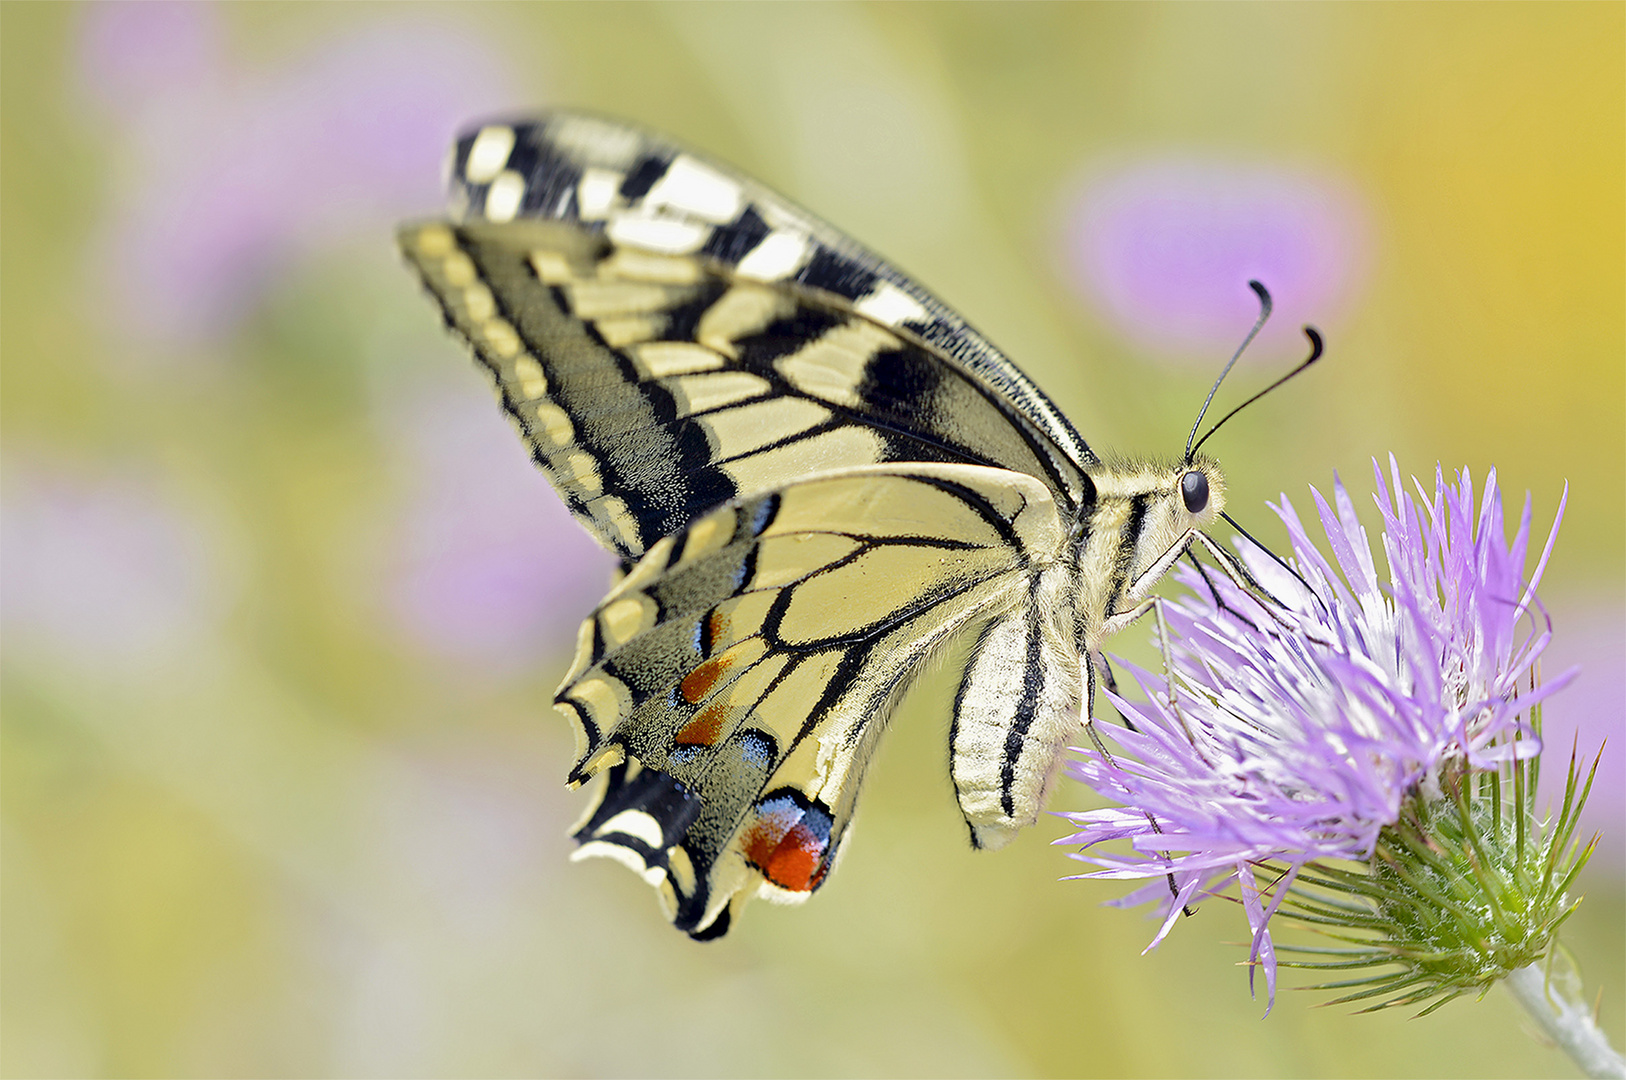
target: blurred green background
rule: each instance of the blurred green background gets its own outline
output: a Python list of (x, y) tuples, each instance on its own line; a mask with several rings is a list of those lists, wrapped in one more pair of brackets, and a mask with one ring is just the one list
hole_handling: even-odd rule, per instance
[[(1571, 503), (1544, 593), (1557, 627), (1547, 671), (1583, 663), (1583, 677), (1549, 706), (1550, 733), (1591, 753), (1613, 732), (1591, 825), (1606, 834), (1567, 934), (1617, 1047), (1623, 1042), (1623, 801), (1626, 544), (1625, 8), (1619, 4), (1371, 5), (60, 5), (0, 6), (0, 318), (3, 568), (3, 1016), (0, 1068), (7, 1075), (1572, 1075), (1499, 991), (1419, 1020), (1314, 1007), (1325, 995), (1284, 993), (1269, 1018), (1247, 992), (1241, 913), (1212, 903), (1149, 956), (1145, 913), (1101, 908), (1117, 889), (1074, 881), (1050, 821), (996, 855), (968, 851), (945, 772), (948, 675), (913, 693), (881, 750), (842, 869), (805, 908), (750, 907), (726, 940), (699, 947), (667, 928), (646, 885), (610, 862), (570, 865), (566, 835), (582, 798), (561, 788), (572, 741), (548, 705), (578, 620), (601, 591), (608, 563), (575, 531), (392, 250), (395, 221), (437, 213), (439, 160), (455, 125), (481, 113), (569, 103), (635, 119), (740, 165), (885, 254), (963, 312), (1047, 388), (1095, 447), (1175, 455), (1206, 385), (1252, 316), (1241, 275), (1266, 272), (1280, 304), (1276, 326), (1239, 370), (1232, 401), (1300, 356), (1299, 322), (1321, 325), (1329, 359), (1215, 438), (1240, 519), (1279, 542), (1265, 500), (1343, 475), (1366, 506), (1372, 456), (1396, 452), (1405, 471), (1496, 466), (1513, 503), (1528, 489), (1543, 532), (1567, 479)], [(1069, 780), (1052, 805), (1086, 805)]]

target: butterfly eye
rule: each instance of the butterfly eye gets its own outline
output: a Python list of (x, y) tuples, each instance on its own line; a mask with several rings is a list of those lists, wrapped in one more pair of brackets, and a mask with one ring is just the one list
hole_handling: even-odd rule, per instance
[(1206, 475), (1202, 471), (1192, 470), (1184, 474), (1181, 481), (1181, 492), (1185, 506), (1189, 513), (1198, 514), (1208, 507), (1209, 499), (1209, 487)]

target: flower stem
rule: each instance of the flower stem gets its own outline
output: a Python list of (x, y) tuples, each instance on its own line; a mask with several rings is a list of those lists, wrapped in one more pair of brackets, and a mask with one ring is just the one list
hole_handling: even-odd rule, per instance
[(1578, 980), (1559, 978), (1549, 980), (1542, 964), (1533, 964), (1510, 973), (1504, 980), (1510, 991), (1536, 1021), (1544, 1034), (1565, 1051), (1588, 1077), (1626, 1078), (1626, 1060), (1610, 1046), (1606, 1037), (1593, 1020), (1590, 1010), (1570, 991), (1579, 989)]

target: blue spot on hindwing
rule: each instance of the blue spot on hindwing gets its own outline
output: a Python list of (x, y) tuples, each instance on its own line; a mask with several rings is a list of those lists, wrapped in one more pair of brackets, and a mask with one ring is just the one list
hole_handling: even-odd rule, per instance
[(772, 765), (777, 755), (777, 746), (775, 740), (767, 733), (754, 729), (750, 729), (743, 732), (737, 737), (742, 756), (748, 764), (761, 768), (766, 768)]

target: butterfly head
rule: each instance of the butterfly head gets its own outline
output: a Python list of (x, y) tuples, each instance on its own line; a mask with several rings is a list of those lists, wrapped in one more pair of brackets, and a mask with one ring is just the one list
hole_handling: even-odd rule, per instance
[(1086, 578), (1111, 594), (1101, 597), (1100, 610), (1108, 614), (1138, 601), (1188, 548), (1196, 533), (1206, 531), (1219, 520), (1224, 507), (1226, 488), (1224, 474), (1216, 461), (1200, 454), (1174, 463), (1108, 461), (1093, 476), (1098, 497), (1086, 529), (1088, 538), (1080, 557), (1086, 565)]
[[(1181, 499), (1186, 512), (1194, 517), (1209, 515), (1210, 519), (1223, 502), (1223, 479), (1213, 467), (1206, 471), (1200, 468), (1183, 466), (1179, 484)], [(1210, 472), (1214, 473), (1215, 479), (1210, 481)]]
[(1226, 485), (1223, 471), (1213, 459), (1198, 455), (1175, 466), (1164, 468), (1145, 508), (1131, 579), (1145, 571), (1177, 546), (1183, 547), (1192, 532), (1205, 530), (1218, 521), (1225, 504)]

